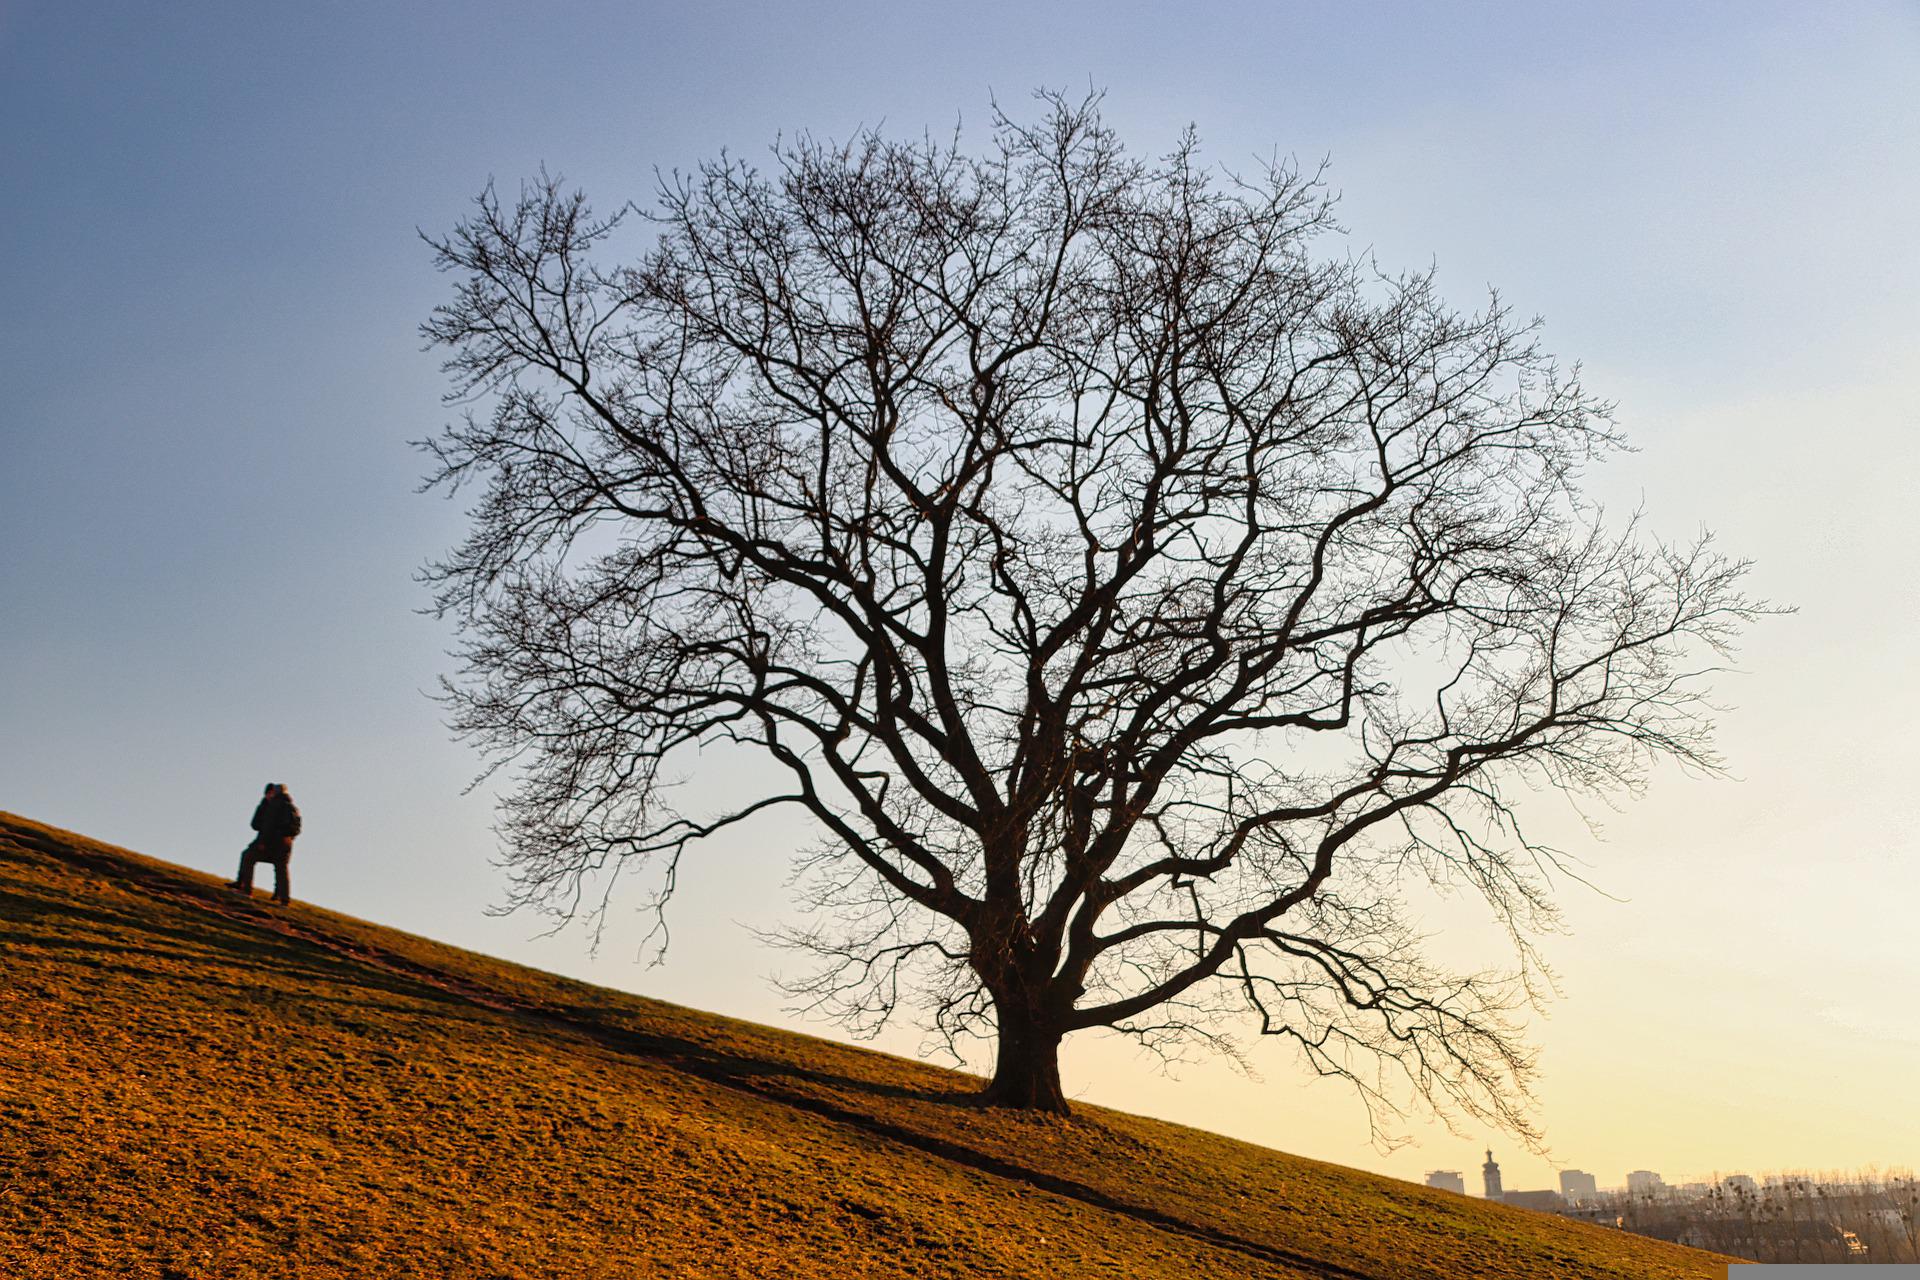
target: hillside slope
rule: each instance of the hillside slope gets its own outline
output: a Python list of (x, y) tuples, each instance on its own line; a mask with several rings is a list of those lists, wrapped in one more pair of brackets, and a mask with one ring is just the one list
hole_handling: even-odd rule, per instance
[(28, 1277), (717, 1277), (1326, 1277), (1338, 1280), (1542, 1276), (1721, 1279), (1726, 1259), (1262, 1149), (1210, 1134), (1083, 1105), (1072, 1122), (1014, 1116), (965, 1105), (977, 1081), (933, 1067), (571, 982), (299, 904), (281, 912), (239, 899), (208, 877), (0, 812), (0, 1274)]

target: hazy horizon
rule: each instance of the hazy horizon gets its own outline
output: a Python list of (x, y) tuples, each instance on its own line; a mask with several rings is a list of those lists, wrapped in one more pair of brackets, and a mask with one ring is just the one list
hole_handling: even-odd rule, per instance
[[(992, 94), (1015, 107), (1035, 85), (1104, 86), (1106, 117), (1134, 150), (1154, 154), (1192, 121), (1216, 163), (1327, 156), (1350, 246), (1394, 269), (1436, 266), (1442, 293), (1469, 307), (1493, 284), (1618, 410), (1636, 450), (1597, 473), (1592, 491), (1676, 539), (1705, 527), (1755, 565), (1754, 589), (1799, 611), (1758, 625), (1716, 690), (1728, 780), (1661, 772), (1647, 798), (1605, 818), (1604, 841), (1542, 799), (1543, 819), (1599, 890), (1561, 885), (1569, 933), (1544, 946), (1565, 993), (1535, 1025), (1550, 1164), (1500, 1135), (1409, 1122), (1413, 1144), (1382, 1155), (1345, 1086), (1302, 1077), (1283, 1044), (1250, 1045), (1264, 1084), (1210, 1061), (1168, 1078), (1126, 1044), (1081, 1034), (1065, 1050), (1070, 1094), (1409, 1179), (1453, 1167), (1476, 1195), (1482, 1150), (1492, 1147), (1512, 1190), (1557, 1188), (1559, 1166), (1617, 1185), (1635, 1168), (1677, 1183), (1719, 1174), (1920, 1165), (1920, 1116), (1903, 1104), (1920, 1072), (1913, 792), (1902, 731), (1920, 709), (1906, 666), (1920, 612), (1911, 578), (1919, 341), (1920, 8), (1912, 4), (1629, 6), (1218, 5), (1176, 22), (1143, 5), (1046, 11), (980, 5), (965, 24), (879, 6), (505, 9), (355, 5), (271, 14), (248, 7), (0, 5), (0, 160), (7, 168), (4, 346), (10, 398), (0, 422), (1, 808), (212, 871), (230, 873), (262, 781), (287, 781), (308, 820), (295, 860), (296, 896), (464, 946), (684, 1004), (831, 1036), (833, 1026), (789, 1017), (765, 975), (791, 962), (749, 932), (788, 920), (783, 867), (804, 832), (763, 822), (689, 861), (665, 965), (636, 965), (637, 915), (591, 957), (578, 931), (539, 940), (540, 921), (482, 914), (502, 893), (478, 756), (449, 739), (427, 690), (452, 666), (415, 571), (462, 532), (461, 505), (414, 493), (425, 463), (408, 445), (443, 424), (445, 381), (415, 331), (447, 289), (415, 231), (446, 231), (490, 178), (509, 189), (545, 164), (609, 208), (723, 149), (755, 158), (781, 133), (985, 131)], [(1431, 918), (1443, 952), (1500, 960), (1501, 947), (1441, 903)], [(880, 1046), (911, 1054), (920, 1037), (903, 1027)]]

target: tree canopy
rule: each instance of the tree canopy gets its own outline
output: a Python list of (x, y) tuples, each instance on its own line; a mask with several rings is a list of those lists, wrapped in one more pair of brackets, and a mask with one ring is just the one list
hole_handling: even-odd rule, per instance
[[(491, 188), (435, 250), (455, 289), (426, 325), (469, 412), (430, 444), (439, 484), (480, 486), (468, 539), (429, 571), (439, 609), (462, 624), (464, 671), (447, 685), (457, 727), (518, 771), (502, 809), (516, 902), (574, 913), (624, 867), (650, 868), (663, 901), (687, 852), (713, 833), (782, 809), (804, 819), (805, 892), (820, 912), (802, 937), (824, 960), (802, 988), (810, 1001), (870, 1030), (908, 1004), (944, 1036), (997, 1039), (991, 1101), (1064, 1111), (1056, 1050), (1070, 1032), (1111, 1027), (1171, 1053), (1190, 1043), (1230, 1048), (1235, 1025), (1291, 1039), (1313, 1068), (1357, 1084), (1380, 1117), (1413, 1099), (1524, 1131), (1531, 1058), (1518, 1022), (1559, 856), (1523, 828), (1519, 797), (1538, 789), (1631, 794), (1661, 758), (1713, 769), (1705, 679), (1757, 606), (1739, 592), (1744, 563), (1607, 520), (1581, 492), (1582, 469), (1621, 444), (1613, 415), (1496, 297), (1469, 313), (1443, 302), (1430, 273), (1391, 274), (1343, 252), (1320, 176), (1280, 162), (1237, 174), (1204, 165), (1190, 133), (1159, 160), (1131, 156), (1088, 100), (1045, 95), (1030, 122), (1001, 114), (977, 155), (954, 139), (788, 140), (763, 169), (731, 157), (664, 179), (653, 206), (598, 219), (582, 195), (543, 175), (508, 200)], [(1476, 893), (1518, 948), (1516, 974), (1453, 974), (1425, 958), (1410, 897), (1428, 885)], [(743, 773), (721, 806), (684, 812), (670, 782), (718, 746), (752, 750), (778, 769)]]

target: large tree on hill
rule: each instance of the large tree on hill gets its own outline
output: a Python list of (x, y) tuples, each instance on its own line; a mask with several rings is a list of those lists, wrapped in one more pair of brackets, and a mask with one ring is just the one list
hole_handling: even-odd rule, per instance
[[(1523, 830), (1515, 796), (1542, 787), (1603, 794), (1635, 790), (1661, 757), (1712, 769), (1701, 678), (1756, 607), (1737, 592), (1743, 564), (1605, 524), (1578, 489), (1582, 466), (1618, 443), (1611, 415), (1495, 299), (1471, 315), (1444, 305), (1427, 274), (1384, 276), (1367, 261), (1315, 251), (1335, 228), (1318, 179), (1279, 164), (1238, 176), (1202, 167), (1190, 136), (1157, 162), (1130, 157), (1089, 102), (1046, 96), (1034, 123), (1001, 116), (981, 154), (935, 140), (784, 143), (766, 172), (727, 158), (665, 181), (653, 209), (596, 220), (582, 197), (543, 177), (509, 201), (491, 190), (435, 251), (456, 289), (426, 325), (469, 412), (429, 445), (442, 485), (481, 484), (467, 542), (429, 570), (440, 610), (463, 626), (465, 673), (448, 685), (456, 726), (520, 771), (502, 806), (514, 901), (572, 914), (627, 866), (651, 867), (662, 903), (690, 845), (776, 808), (806, 816), (819, 969), (803, 986), (815, 1002), (869, 1028), (911, 1000), (942, 1034), (998, 1037), (990, 1101), (1063, 1112), (1057, 1050), (1072, 1031), (1114, 1027), (1163, 1050), (1224, 1039), (1235, 1010), (1388, 1109), (1409, 1097), (1523, 1130), (1531, 1058), (1518, 1029), (1557, 856)], [(1450, 974), (1423, 958), (1407, 891), (1431, 885), (1481, 896), (1519, 951), (1515, 974)], [(778, 768), (736, 770), (690, 812), (669, 785), (723, 746), (754, 751)], [(647, 240), (614, 262), (620, 236)]]

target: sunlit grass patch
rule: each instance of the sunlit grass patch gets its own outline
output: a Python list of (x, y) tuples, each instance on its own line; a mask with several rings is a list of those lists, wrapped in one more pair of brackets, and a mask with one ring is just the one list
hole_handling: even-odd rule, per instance
[(1724, 1259), (1436, 1191), (1121, 1113), (1083, 1106), (1073, 1121), (1022, 1118), (969, 1105), (974, 1079), (917, 1063), (571, 982), (302, 905), (274, 913), (231, 896), (209, 878), (0, 813), (0, 1275), (31, 1277), (521, 1277), (1262, 1276), (1723, 1277)]

